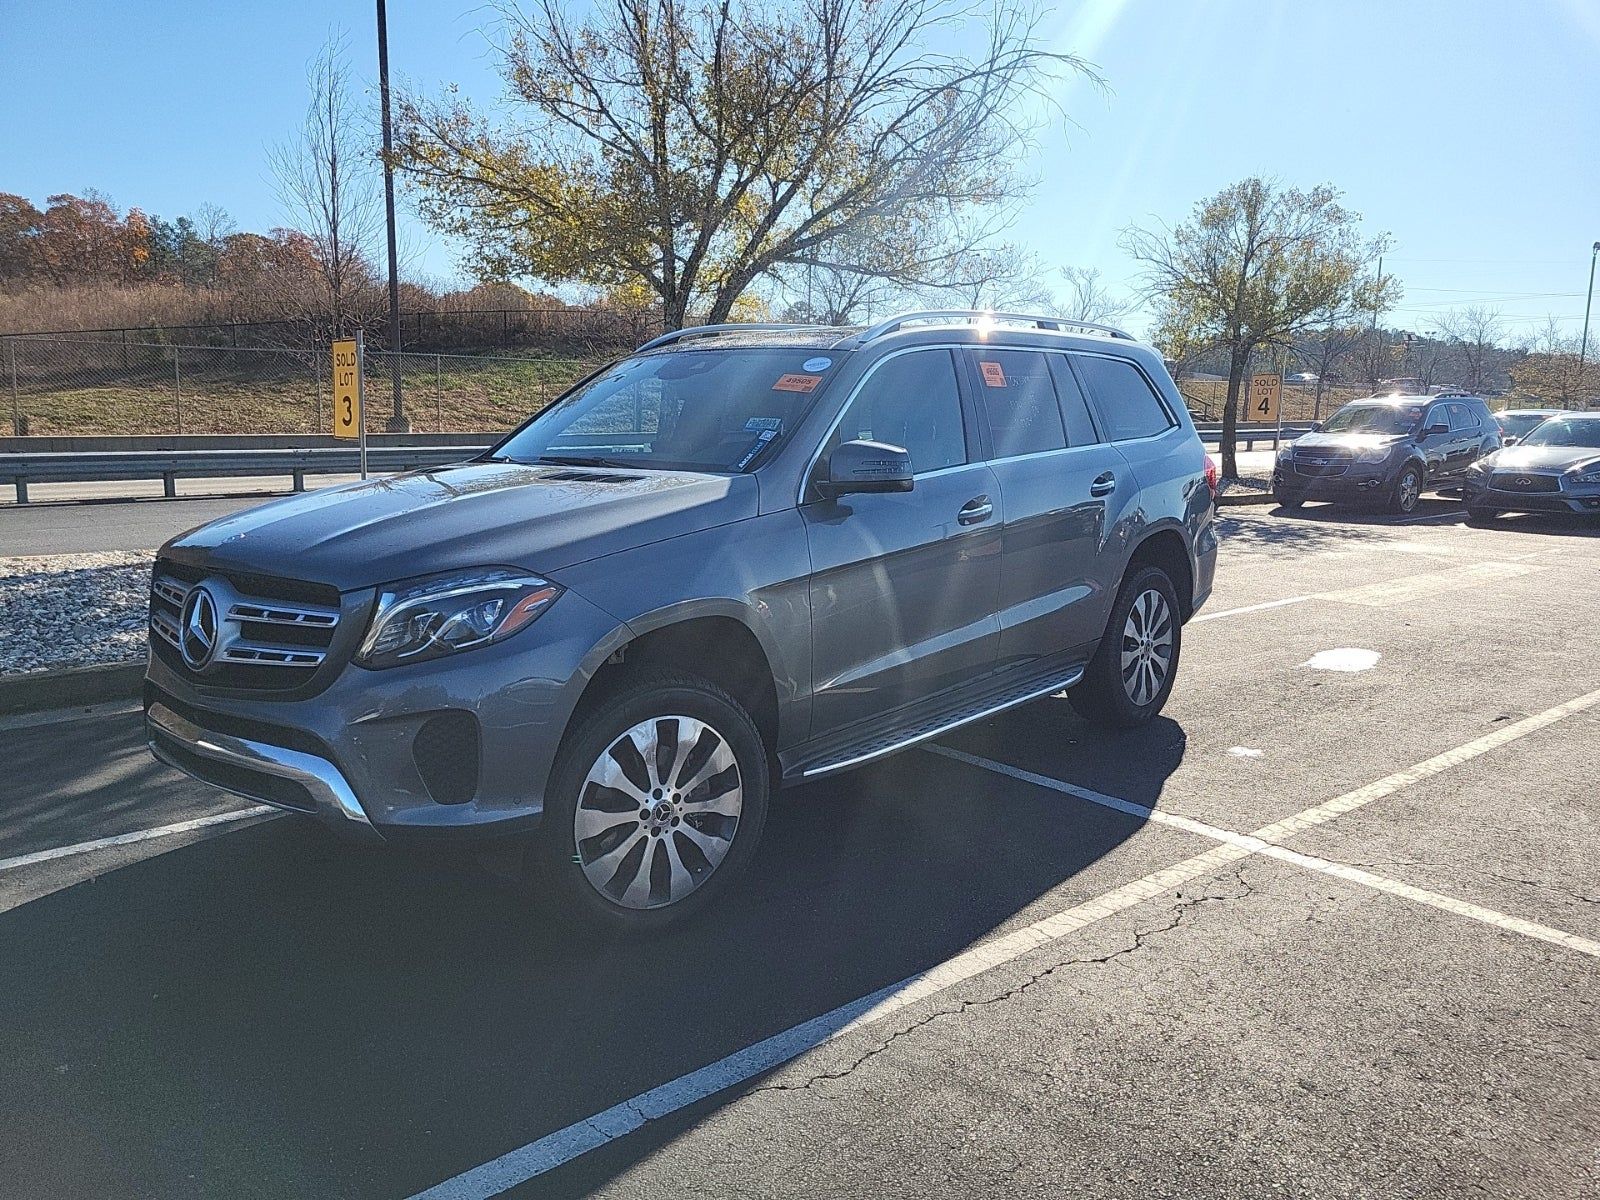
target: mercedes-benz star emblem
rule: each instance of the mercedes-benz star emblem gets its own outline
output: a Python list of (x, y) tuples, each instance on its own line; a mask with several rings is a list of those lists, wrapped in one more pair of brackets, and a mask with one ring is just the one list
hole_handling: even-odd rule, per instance
[(216, 603), (209, 591), (202, 585), (193, 590), (187, 600), (183, 611), (180, 650), (184, 662), (192, 669), (198, 671), (205, 667), (211, 659), (217, 645), (218, 619)]

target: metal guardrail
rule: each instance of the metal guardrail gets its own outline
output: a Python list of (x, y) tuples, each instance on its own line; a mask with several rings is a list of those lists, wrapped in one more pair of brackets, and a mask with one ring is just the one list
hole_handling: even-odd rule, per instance
[[(307, 474), (353, 474), (359, 470), (359, 449), (341, 447), (218, 451), (198, 450), (111, 452), (43, 452), (0, 455), (0, 485), (14, 484), (18, 504), (29, 502), (28, 488), (31, 483), (86, 482), (162, 479), (166, 497), (176, 496), (176, 478), (213, 478), (233, 476), (290, 476), (295, 491), (304, 490)], [(374, 473), (390, 473), (462, 462), (480, 453), (479, 448), (458, 446), (433, 447), (368, 447), (368, 468)]]
[[(1271, 441), (1276, 449), (1280, 438), (1291, 440), (1312, 431), (1312, 424), (1307, 422), (1282, 425), (1281, 431), (1272, 426), (1254, 426), (1240, 425), (1236, 430), (1236, 443), (1243, 443), (1245, 450), (1252, 450), (1256, 441)], [(1222, 422), (1197, 422), (1195, 428), (1204, 442), (1215, 442), (1219, 440), (1222, 432)]]

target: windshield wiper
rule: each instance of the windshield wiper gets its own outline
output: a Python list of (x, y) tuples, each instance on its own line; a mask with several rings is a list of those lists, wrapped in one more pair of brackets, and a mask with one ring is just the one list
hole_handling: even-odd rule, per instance
[(569, 456), (541, 455), (534, 461), (545, 464), (585, 467), (621, 467), (629, 465), (616, 459), (594, 456)]

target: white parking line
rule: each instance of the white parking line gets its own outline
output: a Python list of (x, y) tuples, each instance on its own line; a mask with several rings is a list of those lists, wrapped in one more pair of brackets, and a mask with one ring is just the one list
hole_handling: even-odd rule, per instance
[(835, 1009), (509, 1152), (416, 1194), (411, 1200), (487, 1200), (559, 1167), (603, 1145), (788, 1062), (813, 1049), (1076, 932), (1256, 853), (1328, 874), (1599, 958), (1600, 943), (1270, 843), (1266, 835), (1284, 836), (1326, 821), (1599, 703), (1598, 690), (1541, 713), (1252, 834), (1243, 834), (1073, 785), (944, 746), (923, 746), (924, 750), (1220, 842), (1214, 848), (967, 951), (927, 971)]
[[(1177, 829), (1223, 842), (1249, 854), (1258, 854), (1427, 905), (1510, 932), (1556, 944), (1585, 955), (1600, 958), (1599, 942), (1327, 859), (1295, 851), (1266, 839), (1269, 832), (1275, 837), (1286, 837), (1398, 790), (1363, 789), (1252, 834), (1245, 834), (1071, 785), (992, 760), (942, 746), (924, 746), (924, 750)], [(1413, 782), (1435, 772), (1417, 773), (1417, 767), (1378, 783), (1385, 784), (1403, 777)], [(1336, 809), (1329, 807), (1349, 798), (1358, 796), (1360, 802)], [(1449, 764), (1467, 761), (1471, 754)], [(1448, 756), (1418, 766), (1433, 764)]]
[(1301, 603), (1317, 597), (1310, 595), (1302, 595), (1251, 605), (1193, 616), (1191, 624), (1214, 620)]
[(270, 815), (281, 816), (281, 811), (265, 805), (257, 805), (161, 826), (31, 853), (0, 860), (0, 873), (45, 862), (177, 835), (250, 818)]
[(773, 1036), (417, 1193), (411, 1200), (486, 1200), (565, 1164), (609, 1142), (775, 1068), (845, 1034), (881, 1020), (917, 1002), (1160, 895), (1249, 855), (1248, 851), (1224, 844), (965, 952), (924, 973), (889, 986)]

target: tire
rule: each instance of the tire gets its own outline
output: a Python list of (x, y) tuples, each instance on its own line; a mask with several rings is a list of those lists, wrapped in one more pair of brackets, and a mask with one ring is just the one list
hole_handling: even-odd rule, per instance
[[(690, 676), (644, 675), (604, 700), (565, 737), (552, 771), (541, 827), (530, 848), (528, 865), (537, 885), (549, 893), (562, 914), (590, 931), (627, 935), (652, 933), (694, 916), (716, 900), (745, 870), (759, 843), (768, 810), (771, 779), (768, 755), (753, 719), (729, 694), (710, 682)], [(687, 780), (693, 788), (679, 793), (669, 785)], [(685, 739), (686, 725), (695, 731), (693, 742)]]
[(1274, 490), (1274, 499), (1278, 507), (1288, 510), (1296, 510), (1302, 507), (1305, 501), (1305, 496)]
[(1394, 484), (1390, 494), (1388, 506), (1390, 512), (1402, 515), (1407, 515), (1415, 511), (1421, 496), (1423, 481), (1421, 469), (1414, 463), (1407, 463), (1402, 469)]
[(1466, 511), (1466, 524), (1476, 527), (1486, 527), (1493, 524), (1498, 514), (1493, 510), (1481, 505), (1469, 504)]
[[(1115, 728), (1136, 728), (1160, 713), (1169, 696), (1177, 674), (1181, 650), (1182, 624), (1176, 591), (1165, 570), (1147, 565), (1127, 578), (1120, 589), (1105, 632), (1082, 680), (1068, 691), (1069, 700), (1080, 716), (1092, 723)], [(1166, 643), (1165, 672), (1159, 673), (1161, 643)], [(1125, 675), (1124, 654), (1130, 656)], [(1158, 675), (1151, 688), (1151, 674)]]

